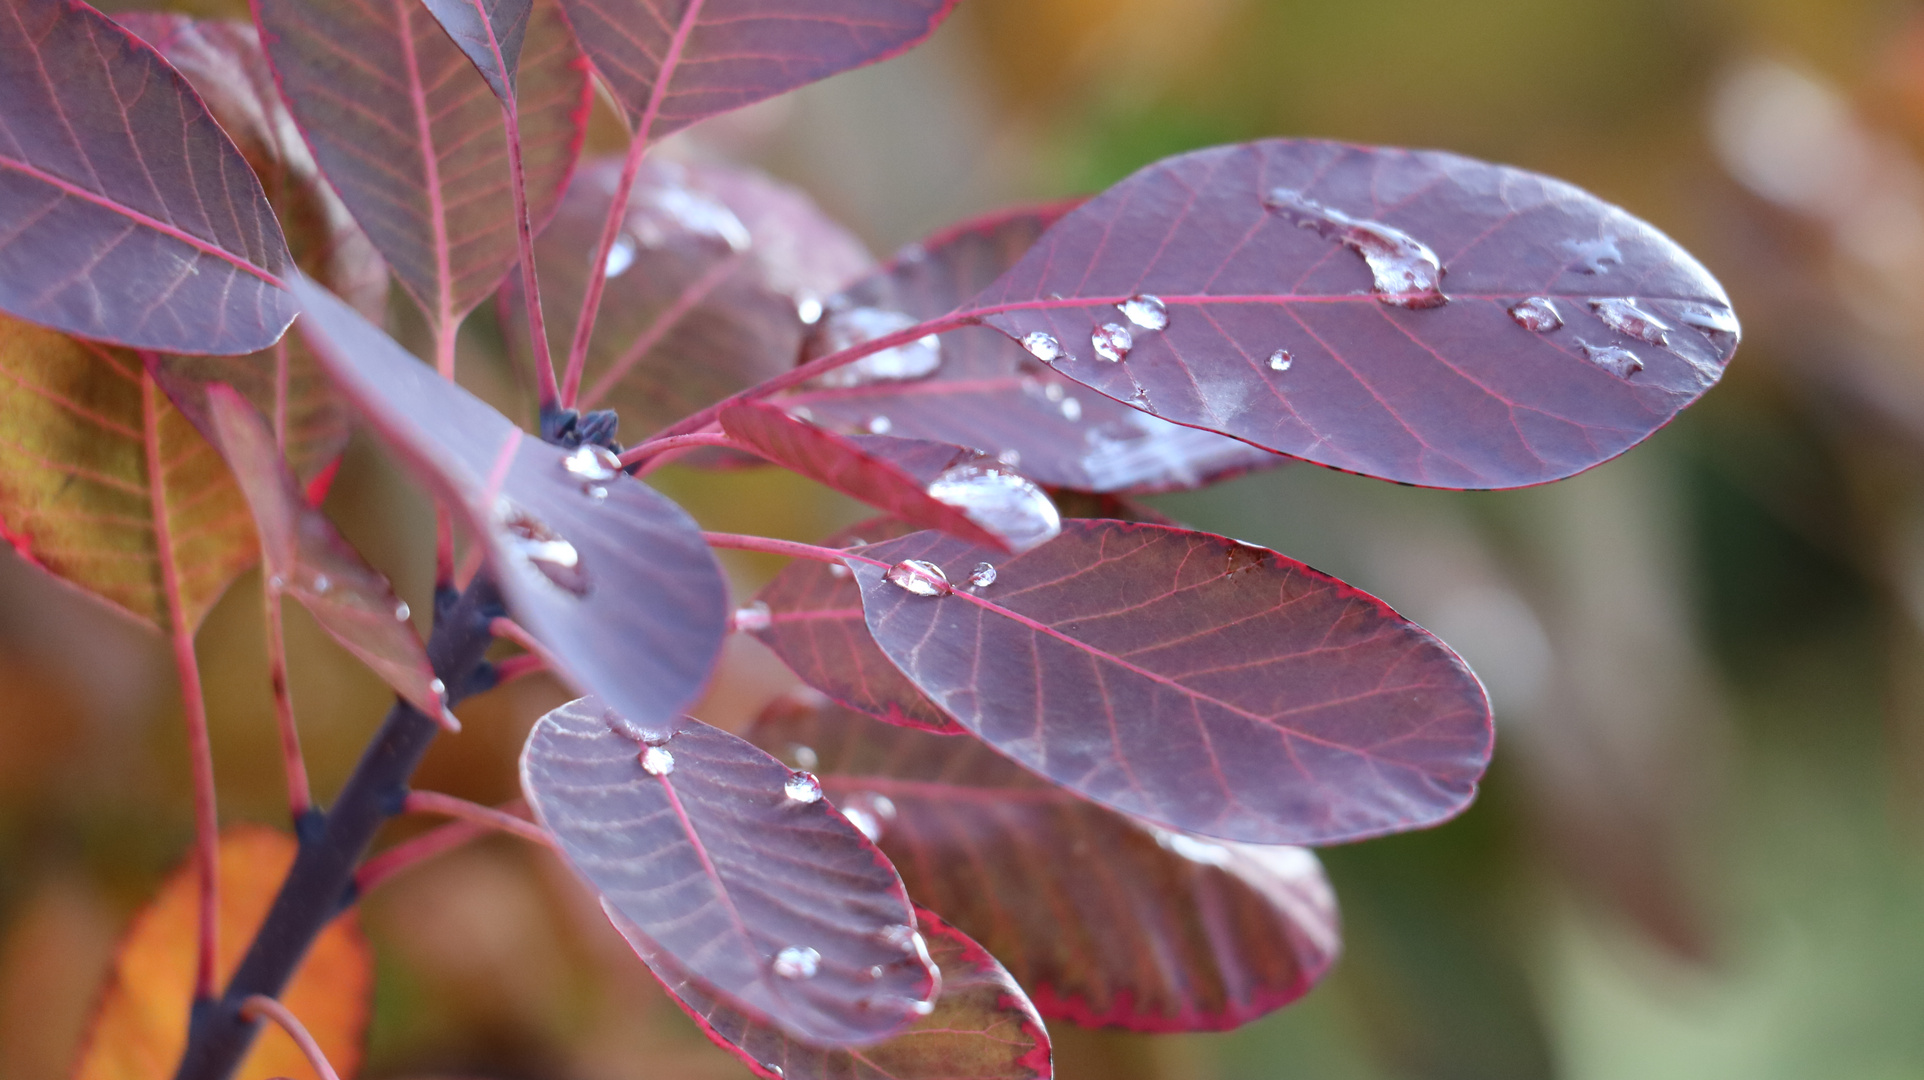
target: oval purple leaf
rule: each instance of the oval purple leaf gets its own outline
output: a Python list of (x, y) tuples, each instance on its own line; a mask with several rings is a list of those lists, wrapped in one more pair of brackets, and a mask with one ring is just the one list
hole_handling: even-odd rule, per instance
[(561, 676), (601, 697), (638, 725), (666, 724), (697, 696), (707, 681), (725, 633), (728, 592), (719, 567), (692, 518), (653, 489), (602, 464), (591, 451), (567, 451), (529, 437), (496, 411), (409, 354), (341, 301), (303, 279), (293, 285), (305, 308), (300, 328), (338, 386), (367, 422), (445, 504), (458, 510), (488, 547), (489, 566), (515, 618), (549, 650)]
[(631, 735), (628, 721), (590, 697), (559, 708), (536, 722), (521, 759), (525, 796), (570, 863), (629, 925), (622, 928), (718, 993), (726, 1005), (805, 1041), (828, 1046), (872, 1043), (890, 1037), (928, 1013), (940, 984), (899, 877), (882, 854), (824, 800), (790, 795), (791, 770), (741, 738), (686, 718), (646, 742)]
[(1014, 268), (970, 303), (986, 320), (1075, 381), (1176, 423), (1227, 434), (1264, 448), (1361, 474), (1434, 488), (1510, 488), (1561, 479), (1615, 456), (1654, 432), (1718, 380), (1738, 341), (1738, 325), (1722, 287), (1688, 253), (1646, 223), (1560, 180), (1452, 155), (1311, 141), (1272, 140), (1182, 154), (1139, 171), (1058, 222)]
[(282, 281), (292, 264), (281, 230), (254, 173), (189, 84), (149, 46), (79, 0), (14, 0), (0, 14), (0, 311), (76, 335), (139, 348), (186, 353), (240, 354), (265, 348), (280, 338), (297, 310)]
[[(1011, 462), (1039, 484), (1089, 491), (1149, 491), (1197, 487), (1235, 473), (1288, 460), (1227, 437), (1174, 424), (1088, 391), (1047, 367), (1001, 333), (983, 327), (967, 326), (943, 334), (933, 349), (938, 365), (887, 378), (890, 358), (919, 348), (914, 345), (875, 354), (788, 398), (828, 426), (861, 431), (884, 422), (892, 434), (976, 446)], [(820, 331), (810, 340), (810, 358), (847, 345), (849, 333), (834, 334), (839, 325), (892, 328), (945, 315), (965, 303), (1017, 262), (1047, 227), (1073, 207), (1065, 204), (992, 215), (964, 223), (905, 250), (887, 267), (827, 301)]]
[[(1101, 520), (1071, 520), (1056, 540), (1009, 560), (931, 532), (861, 548), (851, 560), (874, 640), (903, 673), (959, 723), (1019, 764), (1102, 804), (1186, 832), (1265, 844), (1331, 844), (1435, 824), (1467, 807), (1489, 758), (1492, 732), (1488, 700), (1478, 680), (1451, 650), (1375, 598), (1274, 552), (1203, 532)], [(907, 560), (941, 567), (957, 588), (945, 596), (889, 571)], [(967, 585), (972, 568), (987, 561), (996, 569), (990, 585)]]
[(1335, 896), (1314, 855), (1303, 848), (1211, 842), (1148, 825), (1089, 802), (1026, 771), (974, 740), (945, 739), (880, 725), (848, 710), (798, 699), (772, 704), (749, 734), (770, 752), (811, 762), (826, 793), (837, 802), (886, 799), (890, 815), (877, 842), (901, 870), (913, 898), (952, 920), (1007, 962), (1047, 1016), (1145, 1031), (1226, 1030), (1301, 998), (1334, 963), (1340, 942)]

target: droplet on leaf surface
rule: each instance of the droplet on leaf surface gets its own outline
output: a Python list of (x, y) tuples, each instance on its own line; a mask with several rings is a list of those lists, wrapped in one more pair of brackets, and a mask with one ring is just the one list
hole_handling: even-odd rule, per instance
[(924, 597), (937, 597), (950, 595), (953, 590), (941, 568), (933, 563), (921, 560), (903, 560), (884, 573), (884, 580), (914, 595)]
[(1509, 313), (1514, 321), (1523, 328), (1538, 333), (1547, 333), (1555, 331), (1564, 325), (1564, 321), (1551, 300), (1547, 297), (1532, 296), (1509, 308)]
[(1071, 422), (1079, 421), (1082, 415), (1082, 407), (1080, 401), (1073, 397), (1065, 397), (1059, 406), (1062, 416), (1067, 420)]
[(411, 607), (404, 601), (397, 603), (394, 613), (394, 616), (397, 622), (404, 622), (410, 619), (411, 615)]
[(822, 790), (819, 780), (810, 772), (795, 772), (784, 784), (784, 793), (786, 798), (796, 803), (811, 804), (819, 801), (822, 796)]
[(1043, 331), (1035, 331), (1025, 335), (1021, 343), (1029, 353), (1045, 363), (1052, 362), (1061, 355), (1060, 345), (1055, 337)]
[(979, 562), (972, 571), (969, 578), (970, 585), (980, 588), (985, 588), (994, 584), (997, 579), (998, 573), (993, 564), (986, 562)]
[(1128, 328), (1116, 323), (1107, 323), (1095, 329), (1091, 335), (1091, 344), (1094, 351), (1100, 359), (1111, 362), (1117, 362), (1123, 359), (1133, 347), (1133, 337)]
[(1264, 204), (1295, 224), (1341, 244), (1363, 257), (1372, 274), (1374, 295), (1385, 304), (1408, 309), (1425, 309), (1444, 305), (1449, 301), (1440, 288), (1444, 268), (1435, 253), (1425, 244), (1397, 228), (1378, 222), (1360, 219), (1307, 198), (1299, 191), (1279, 187), (1269, 192)]
[(1579, 269), (1586, 274), (1597, 275), (1608, 273), (1608, 264), (1622, 264), (1622, 254), (1614, 238), (1605, 236), (1586, 240), (1564, 240), (1563, 247), (1580, 262)]
[(1136, 326), (1149, 330), (1158, 331), (1165, 330), (1169, 323), (1166, 306), (1160, 298), (1147, 294), (1139, 294), (1115, 305)]
[(1663, 346), (1668, 344), (1668, 325), (1644, 309), (1632, 298), (1596, 298), (1589, 300), (1589, 305), (1601, 320), (1613, 330), (1651, 345)]
[(1739, 332), (1739, 323), (1733, 311), (1729, 308), (1700, 303), (1690, 303), (1682, 306), (1678, 318), (1685, 324), (1711, 334), (1733, 335)]
[(998, 464), (971, 462), (946, 470), (926, 489), (931, 498), (962, 510), (975, 523), (1003, 538), (1017, 552), (1028, 550), (1051, 539), (1061, 531), (1060, 513), (1044, 491), (1026, 478)]
[(584, 444), (571, 451), (563, 460), (563, 467), (571, 475), (583, 481), (598, 482), (611, 480), (622, 471), (619, 457), (605, 447), (597, 444)]
[(1278, 349), (1268, 357), (1268, 366), (1272, 371), (1287, 372), (1293, 365), (1293, 356), (1287, 349)]
[(791, 980), (801, 980), (814, 977), (819, 971), (821, 955), (814, 949), (808, 947), (788, 946), (777, 953), (772, 964), (772, 971), (779, 977)]
[(878, 435), (883, 435), (892, 430), (893, 424), (889, 417), (882, 415), (877, 415), (868, 420), (866, 427), (869, 434)]
[(497, 526), (505, 533), (511, 550), (528, 561), (552, 583), (576, 596), (585, 596), (589, 590), (588, 578), (574, 546), (539, 519), (503, 497), (497, 501), (494, 515)]
[(644, 771), (653, 776), (664, 777), (671, 774), (675, 767), (675, 760), (671, 752), (660, 746), (647, 746), (638, 757)]
[(1593, 345), (1579, 339), (1579, 344), (1589, 360), (1617, 377), (1626, 379), (1643, 370), (1643, 362), (1634, 352), (1615, 345)]

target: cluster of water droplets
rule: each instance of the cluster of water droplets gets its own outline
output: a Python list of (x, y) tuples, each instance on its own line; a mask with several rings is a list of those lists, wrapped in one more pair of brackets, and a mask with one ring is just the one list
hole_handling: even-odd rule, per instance
[[(941, 345), (938, 335), (928, 335), (912, 341), (881, 350), (819, 376), (818, 384), (826, 387), (847, 388), (878, 382), (913, 380), (926, 377), (937, 371), (942, 363)], [(832, 308), (823, 313), (820, 332), (826, 352), (836, 352), (857, 346), (915, 326), (919, 320), (901, 312), (882, 308), (859, 306), (847, 308)]]
[(534, 515), (503, 496), (496, 500), (493, 515), (495, 526), (503, 535), (512, 552), (525, 560), (556, 586), (578, 597), (587, 595), (591, 586), (577, 549), (571, 543)]
[(927, 488), (928, 496), (960, 510), (977, 524), (1003, 538), (1015, 552), (1030, 549), (1058, 535), (1062, 529), (1059, 511), (1040, 487), (992, 458), (960, 464), (942, 472)]
[(1449, 303), (1440, 286), (1444, 268), (1433, 250), (1407, 233), (1383, 223), (1356, 218), (1306, 197), (1300, 190), (1277, 187), (1264, 196), (1265, 206), (1302, 228), (1339, 243), (1361, 256), (1372, 274), (1372, 291), (1378, 300), (1392, 306), (1410, 309), (1434, 308)]

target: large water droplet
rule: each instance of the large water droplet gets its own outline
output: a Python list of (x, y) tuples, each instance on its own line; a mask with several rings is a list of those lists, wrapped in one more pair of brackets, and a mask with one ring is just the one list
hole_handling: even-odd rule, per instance
[(660, 746), (648, 746), (639, 754), (638, 759), (644, 771), (653, 776), (664, 777), (671, 774), (675, 768), (675, 759), (671, 752)]
[(1613, 330), (1651, 345), (1664, 346), (1668, 344), (1668, 325), (1638, 305), (1634, 298), (1596, 298), (1589, 300), (1589, 305), (1601, 320)]
[(752, 633), (767, 630), (772, 624), (772, 614), (767, 603), (757, 600), (735, 612), (733, 618), (735, 628), (739, 631)]
[(884, 575), (884, 580), (914, 595), (924, 597), (948, 596), (953, 590), (942, 570), (936, 564), (922, 560), (904, 560), (891, 567)]
[(555, 585), (576, 596), (585, 596), (589, 590), (589, 580), (575, 547), (535, 516), (503, 497), (497, 500), (494, 515), (496, 525), (504, 534), (511, 551), (525, 559)]
[(821, 957), (815, 949), (807, 947), (790, 946), (784, 948), (777, 953), (771, 965), (773, 973), (783, 979), (800, 980), (814, 977), (819, 970)]
[(1589, 360), (1617, 377), (1626, 379), (1644, 369), (1643, 362), (1635, 353), (1615, 345), (1593, 345), (1580, 339), (1579, 343)]
[(1166, 306), (1160, 298), (1147, 294), (1139, 294), (1115, 305), (1134, 325), (1148, 330), (1159, 331), (1166, 329), (1169, 323)]
[(571, 475), (584, 482), (605, 482), (620, 474), (622, 467), (619, 457), (606, 447), (595, 444), (583, 444), (567, 454), (562, 460), (563, 468)]
[(1622, 256), (1615, 238), (1606, 236), (1585, 240), (1565, 240), (1562, 245), (1579, 263), (1579, 269), (1586, 274), (1599, 275), (1608, 272), (1608, 264), (1621, 264)]
[(1035, 483), (991, 461), (976, 461), (956, 466), (942, 473), (926, 490), (932, 498), (962, 510), (972, 521), (1003, 538), (1018, 553), (1045, 542), (1061, 532), (1061, 515), (1051, 500)]
[(1538, 333), (1550, 333), (1565, 325), (1561, 315), (1548, 297), (1532, 296), (1509, 308), (1509, 314), (1516, 323), (1525, 329)]
[(1449, 302), (1440, 287), (1444, 269), (1435, 253), (1426, 245), (1398, 229), (1379, 222), (1358, 219), (1305, 197), (1300, 191), (1278, 187), (1267, 194), (1265, 205), (1299, 226), (1340, 243), (1363, 257), (1372, 274), (1374, 295), (1383, 303), (1401, 308), (1420, 309), (1439, 307)]
[(1061, 354), (1060, 345), (1055, 337), (1043, 331), (1035, 331), (1026, 335), (1022, 340), (1023, 347), (1032, 355), (1045, 363), (1055, 361)]
[(1117, 362), (1124, 358), (1133, 346), (1133, 337), (1128, 328), (1116, 323), (1105, 323), (1091, 332), (1091, 345), (1098, 358), (1111, 362)]
[(784, 784), (784, 793), (787, 799), (796, 803), (809, 804), (817, 802), (822, 796), (822, 789), (819, 780), (812, 774), (806, 771), (793, 773)]
[(994, 565), (985, 561), (978, 563), (969, 576), (970, 584), (981, 589), (994, 584), (997, 579), (998, 573)]
[(1678, 315), (1679, 321), (1712, 335), (1735, 335), (1740, 331), (1739, 323), (1733, 311), (1727, 307), (1692, 302), (1681, 306)]
[[(935, 335), (928, 335), (904, 344), (881, 350), (822, 375), (816, 382), (825, 387), (853, 387), (876, 382), (913, 380), (925, 377), (937, 371), (942, 361), (940, 339)], [(900, 312), (874, 306), (829, 310), (824, 317), (822, 333), (826, 348), (831, 352), (853, 347), (913, 327), (919, 320)]]
[(1293, 356), (1287, 349), (1278, 349), (1268, 357), (1268, 366), (1272, 371), (1283, 372), (1290, 370), (1293, 365)]

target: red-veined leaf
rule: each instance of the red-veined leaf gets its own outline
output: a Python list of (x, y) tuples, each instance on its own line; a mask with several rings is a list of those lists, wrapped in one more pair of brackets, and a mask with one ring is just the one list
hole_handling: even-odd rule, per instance
[(639, 740), (627, 719), (588, 697), (544, 715), (530, 734), (520, 764), (527, 799), (570, 862), (638, 936), (751, 1017), (818, 1045), (860, 1045), (889, 1037), (927, 1013), (939, 983), (899, 877), (883, 855), (815, 791), (794, 788), (798, 775), (747, 741), (688, 718)]
[(80, 0), (13, 0), (0, 15), (0, 311), (74, 334), (139, 348), (196, 353), (245, 353), (268, 347), (283, 334), (296, 309), (281, 280), (291, 267), (287, 246), (258, 181), (194, 90), (154, 50)]
[(201, 429), (216, 443), (247, 500), (260, 538), (266, 575), (310, 611), (325, 630), (407, 700), (428, 715), (439, 717), (445, 709), (442, 690), (404, 605), (385, 577), (373, 570), (305, 497), (301, 486), (276, 447), (272, 432), (246, 399), (228, 385), (216, 384), (205, 391), (206, 417)]
[(630, 122), (645, 138), (660, 138), (704, 118), (769, 98), (837, 73), (893, 56), (924, 39), (947, 15), (958, 0), (563, 0), (571, 25)]
[[(977, 446), (1012, 463), (1039, 484), (1091, 491), (1143, 491), (1195, 487), (1234, 473), (1287, 460), (1226, 437), (1177, 425), (1088, 391), (1047, 367), (1001, 333), (983, 327), (967, 326), (942, 334), (932, 356), (940, 366), (905, 364), (896, 359), (920, 346), (907, 346), (866, 357), (819, 384), (782, 400), (805, 407), (813, 418), (835, 429), (866, 430), (885, 425), (892, 434)], [(813, 358), (874, 334), (853, 334), (862, 324), (893, 329), (952, 312), (992, 283), (1030, 248), (1039, 234), (1072, 207), (1072, 203), (997, 214), (968, 222), (906, 249), (887, 267), (829, 300), (807, 353)]]
[(942, 972), (942, 993), (934, 1011), (894, 1038), (859, 1051), (822, 1049), (799, 1042), (733, 1008), (699, 980), (692, 978), (610, 907), (610, 918), (679, 1003), (715, 1044), (739, 1057), (757, 1076), (773, 1080), (1046, 1080), (1053, 1075), (1048, 1034), (1036, 1009), (1010, 974), (981, 946), (925, 910), (917, 909), (932, 959)]
[(757, 722), (749, 736), (769, 751), (811, 764), (832, 800), (886, 806), (891, 816), (876, 818), (881, 848), (897, 863), (915, 901), (944, 915), (1006, 961), (1046, 1015), (1085, 1024), (1157, 1031), (1221, 1030), (1239, 1026), (1301, 997), (1329, 970), (1340, 943), (1335, 897), (1314, 855), (1302, 848), (1206, 841), (1146, 824), (1093, 804), (1008, 762), (975, 739), (946, 739), (878, 724), (847, 709), (796, 700), (776, 702)]
[[(844, 285), (873, 265), (867, 250), (801, 193), (746, 169), (649, 159), (641, 164), (621, 233), (610, 253), (605, 298), (589, 344), (581, 408), (616, 408), (630, 442), (794, 366), (805, 328), (797, 307)], [(536, 243), (544, 303), (557, 311), (576, 311), (587, 284), (589, 265), (623, 163), (617, 158), (587, 162), (571, 182), (550, 225)], [(525, 341), (528, 329), (517, 277), (502, 287), (511, 340)], [(560, 319), (549, 322), (551, 348), (566, 356), (571, 328)]]
[(533, 7), (533, 0), (423, 0), (424, 5), (484, 78), (498, 99), (504, 102), (514, 101), (518, 65)]
[[(1369, 595), (1274, 552), (1198, 531), (1100, 520), (1071, 520), (1056, 540), (1003, 562), (992, 551), (929, 532), (858, 549), (850, 561), (874, 640), (904, 674), (956, 721), (1016, 762), (1097, 802), (1179, 830), (1254, 843), (1329, 844), (1434, 824), (1467, 807), (1489, 756), (1492, 731), (1488, 700), (1475, 676), (1449, 648)], [(909, 559), (939, 566), (955, 585), (946, 594), (906, 569), (884, 572)], [(971, 586), (969, 568), (994, 559), (993, 583)]]
[(917, 464), (940, 461), (944, 467), (935, 476), (921, 479), (866, 445), (794, 417), (775, 405), (753, 402), (725, 407), (718, 416), (725, 432), (769, 460), (913, 524), (936, 529), (1003, 551), (1029, 548), (1053, 536), (1060, 526), (1059, 515), (1045, 494), (1033, 484), (996, 463), (976, 464), (976, 453), (960, 446), (934, 446), (918, 441), (900, 447)]
[[(964, 731), (900, 672), (874, 642), (865, 623), (860, 590), (846, 566), (795, 559), (762, 590), (755, 599), (768, 609), (767, 622), (751, 631), (757, 639), (774, 651), (803, 681), (837, 701), (888, 722), (950, 734)], [(902, 537), (916, 531), (914, 527), (884, 517), (854, 525), (825, 541), (827, 546), (842, 548)]]
[[(1366, 475), (1437, 488), (1509, 488), (1560, 479), (1605, 461), (1645, 438), (1718, 380), (1739, 339), (1737, 322), (1722, 287), (1693, 258), (1653, 227), (1584, 192), (1548, 177), (1444, 153), (1381, 149), (1315, 141), (1272, 140), (1193, 152), (1149, 166), (1063, 218), (1003, 277), (968, 305), (1072, 379), (1176, 423), (1222, 432), (1264, 448)], [(1163, 311), (1137, 322), (1118, 307), (1146, 295)], [(1111, 325), (1121, 332), (1107, 346), (1119, 361), (1102, 358), (1091, 337)]]
[[(447, 331), (495, 287), (519, 259), (504, 120), (487, 83), (418, 0), (255, 0), (255, 17), (281, 87), (321, 169), (432, 323)], [(587, 72), (552, 2), (537, 3), (528, 21), (517, 81), (529, 215), (537, 229), (546, 221), (566, 184), (584, 137), (590, 91)]]
[(568, 451), (528, 436), (486, 404), (416, 359), (336, 298), (302, 279), (292, 284), (305, 308), (300, 326), (338, 386), (372, 427), (446, 505), (457, 509), (488, 548), (489, 566), (515, 618), (549, 650), (560, 675), (604, 699), (642, 727), (666, 723), (700, 694), (721, 646), (727, 618), (727, 589), (719, 567), (694, 522), (677, 505), (622, 472), (593, 448)]

